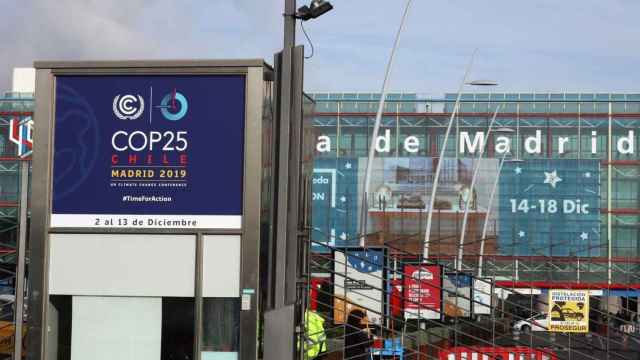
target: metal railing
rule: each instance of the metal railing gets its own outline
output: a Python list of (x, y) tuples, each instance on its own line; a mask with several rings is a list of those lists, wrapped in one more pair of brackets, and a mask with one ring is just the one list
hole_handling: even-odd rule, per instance
[[(346, 248), (331, 246), (326, 242), (309, 240), (307, 244), (310, 255), (309, 268), (305, 280), (309, 291), (314, 280), (313, 296), (305, 296), (307, 310), (312, 308), (324, 317), (327, 325), (324, 330), (329, 344), (327, 358), (348, 358), (344, 354), (354, 354), (349, 348), (364, 349), (366, 357), (383, 353), (393, 358), (436, 359), (447, 351), (460, 346), (485, 349), (485, 354), (491, 355), (486, 349), (523, 347), (542, 351), (551, 358), (568, 359), (629, 359), (640, 346), (640, 338), (636, 313), (609, 314), (608, 307), (592, 305), (589, 315), (590, 330), (585, 334), (550, 333), (545, 325), (543, 331), (530, 331), (523, 333), (514, 329), (514, 324), (521, 322), (520, 330), (533, 327), (530, 317), (537, 309), (550, 306), (544, 299), (530, 297), (528, 305), (516, 300), (523, 289), (517, 289), (515, 280), (512, 286), (504, 286), (505, 281), (496, 282), (495, 276), (479, 278), (467, 271), (457, 271), (455, 266), (436, 258), (423, 259), (420, 253), (408, 252), (392, 243), (386, 242), (379, 247), (359, 248)], [(397, 280), (393, 286), (401, 288), (404, 275), (402, 267), (411, 264), (438, 265), (443, 276), (468, 278), (468, 293), (457, 285), (453, 288), (428, 281), (428, 286), (444, 294), (437, 319), (430, 318), (433, 312), (426, 311), (412, 319), (397, 310), (407, 305), (419, 307), (425, 306), (406, 295), (406, 291), (398, 292), (390, 287), (391, 280)], [(353, 344), (353, 333), (363, 332), (362, 327), (347, 323), (349, 308), (363, 310), (367, 318), (376, 317), (382, 319), (368, 330), (377, 338), (387, 340), (387, 347), (380, 341)], [(360, 262), (360, 268), (379, 267), (379, 271), (364, 276), (352, 265), (353, 261)], [(459, 308), (463, 303), (468, 309), (468, 314), (451, 313), (451, 308)], [(488, 308), (488, 314), (474, 315), (476, 305)], [(370, 254), (383, 254), (383, 261), (373, 261)], [(628, 274), (629, 280), (636, 279), (638, 275)], [(478, 255), (467, 255), (464, 259), (472, 259)], [(308, 338), (309, 334), (300, 333), (301, 338)], [(414, 280), (419, 284), (423, 286), (423, 279)], [(556, 289), (571, 289), (560, 285)], [(476, 239), (464, 245), (480, 241)], [(321, 248), (325, 251), (312, 252)], [(594, 303), (598, 297), (592, 296)], [(606, 272), (602, 275), (606, 281)], [(532, 286), (529, 293), (534, 293)]]

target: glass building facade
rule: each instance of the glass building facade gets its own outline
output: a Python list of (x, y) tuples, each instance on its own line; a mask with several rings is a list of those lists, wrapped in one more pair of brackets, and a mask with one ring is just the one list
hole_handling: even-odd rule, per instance
[(33, 93), (6, 92), (0, 95), (0, 267), (7, 271), (2, 271), (3, 274), (0, 279), (4, 279), (0, 284), (0, 294), (12, 294), (14, 290), (14, 282), (16, 258), (16, 244), (18, 236), (20, 191), (20, 162), (30, 160), (31, 147), (26, 145), (26, 139), (20, 145), (20, 130), (24, 130), (24, 125), (32, 121), (34, 105)]
[[(462, 248), (463, 270), (476, 271), (480, 260), (484, 262), (485, 274), (504, 280), (550, 285), (560, 283), (624, 284), (638, 283), (640, 199), (639, 192), (640, 153), (638, 149), (640, 117), (640, 94), (596, 93), (464, 93), (447, 141), (434, 206), (433, 224), (427, 245), (424, 240), (434, 175), (457, 94), (445, 94), (439, 98), (403, 93), (388, 94), (377, 139), (369, 194), (363, 199), (363, 182), (380, 94), (367, 93), (317, 93), (312, 95), (316, 102), (315, 129), (316, 133), (315, 172), (313, 183), (313, 240), (337, 246), (355, 246), (359, 244), (358, 233), (365, 221), (367, 245), (389, 245), (413, 254), (421, 253), (428, 246), (429, 256), (454, 265)], [(483, 141), (487, 143), (483, 155), (479, 156)], [(497, 116), (489, 132), (491, 120), (497, 109)], [(316, 251), (323, 252), (323, 246), (316, 246)], [(366, 216), (359, 215), (364, 205)]]
[[(389, 252), (420, 254), (424, 253), (427, 218), (436, 167), (443, 162), (434, 203), (433, 225), (429, 236), (429, 259), (476, 274), (481, 260), (484, 267), (482, 275), (494, 279), (497, 287), (542, 289), (539, 300), (546, 299), (545, 289), (591, 288), (594, 296), (625, 297), (625, 306), (638, 310), (628, 299), (639, 298), (640, 194), (638, 187), (640, 172), (640, 94), (500, 93), (462, 93), (459, 115), (454, 116), (450, 135), (445, 144), (445, 135), (456, 97), (453, 93), (436, 98), (412, 94), (389, 94), (378, 136), (369, 195), (363, 195), (363, 184), (379, 96), (371, 93), (318, 93), (311, 95), (317, 106), (314, 117), (315, 159), (311, 188), (312, 236), (315, 253), (325, 253), (337, 248), (360, 248), (360, 228), (366, 228), (366, 246), (386, 245)], [(29, 121), (33, 110), (33, 94), (7, 94), (0, 101), (0, 227), (0, 264), (9, 270), (0, 287), (0, 292), (11, 293), (13, 288), (19, 206), (20, 162), (18, 145), (11, 141), (10, 120)], [(210, 298), (203, 303), (203, 317), (215, 323), (236, 324), (238, 320), (231, 316), (240, 305), (238, 301), (226, 302), (218, 298)], [(228, 351), (238, 348), (238, 337), (203, 324), (202, 351)], [(194, 307), (192, 303), (165, 299), (154, 305), (161, 312), (181, 312), (185, 316), (171, 320), (193, 323), (193, 314), (183, 311)], [(57, 298), (55, 302), (60, 309), (70, 309), (69, 299)], [(497, 117), (489, 133), (489, 126), (496, 109)], [(9, 310), (0, 320), (12, 321)], [(70, 350), (68, 343), (59, 343), (60, 348)], [(484, 140), (487, 149), (478, 156)], [(527, 298), (524, 307), (534, 307)], [(463, 264), (457, 264), (459, 254)]]
[(5, 329), (0, 338), (5, 346), (0, 347), (0, 356), (7, 356), (13, 354), (15, 325), (17, 316), (15, 295), (18, 281), (16, 276), (18, 259), (19, 238), (22, 227), (28, 228), (29, 220), (29, 212), (23, 222), (20, 218), (22, 202), (21, 195), (22, 191), (21, 187), (23, 174), (30, 178), (31, 139), (26, 137), (32, 123), (34, 104), (33, 93), (8, 92), (0, 95), (0, 328)]

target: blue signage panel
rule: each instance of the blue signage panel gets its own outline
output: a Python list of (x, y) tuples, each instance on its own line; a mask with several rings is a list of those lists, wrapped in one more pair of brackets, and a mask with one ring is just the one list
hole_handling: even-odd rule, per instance
[[(312, 183), (312, 240), (318, 242), (341, 246), (353, 246), (358, 245), (357, 233), (358, 185), (358, 159), (342, 158), (340, 159), (315, 159), (314, 164), (314, 171)], [(315, 244), (314, 251), (329, 251), (330, 249), (319, 244)]]
[(600, 190), (599, 177), (600, 165), (598, 160), (589, 160), (549, 159), (547, 160), (528, 160), (524, 162), (506, 162), (500, 175), (499, 238), (500, 254), (536, 256), (600, 256)]
[(245, 77), (237, 75), (156, 75), (150, 76), (56, 76), (53, 175), (52, 226), (91, 227), (139, 227), (240, 228), (242, 208), (245, 105)]

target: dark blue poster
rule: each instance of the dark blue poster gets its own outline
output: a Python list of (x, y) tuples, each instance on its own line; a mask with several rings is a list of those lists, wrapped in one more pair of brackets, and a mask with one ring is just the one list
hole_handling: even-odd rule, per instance
[(244, 132), (245, 120), (245, 77), (235, 75), (184, 75), (146, 76), (56, 76), (53, 176), (52, 226), (75, 227), (240, 228), (242, 209)]
[(600, 172), (599, 160), (555, 159), (553, 160), (527, 160), (523, 162), (506, 162), (500, 175), (499, 238), (500, 254), (507, 254), (533, 256), (600, 256)]

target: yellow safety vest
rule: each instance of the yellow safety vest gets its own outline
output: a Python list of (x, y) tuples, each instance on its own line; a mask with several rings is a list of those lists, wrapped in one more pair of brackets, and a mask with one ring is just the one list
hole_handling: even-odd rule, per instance
[(306, 338), (304, 344), (305, 348), (305, 359), (313, 359), (323, 352), (326, 352), (326, 336), (324, 328), (324, 324), (325, 320), (315, 312), (308, 309), (305, 313), (305, 332)]

